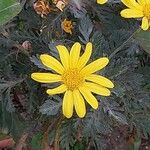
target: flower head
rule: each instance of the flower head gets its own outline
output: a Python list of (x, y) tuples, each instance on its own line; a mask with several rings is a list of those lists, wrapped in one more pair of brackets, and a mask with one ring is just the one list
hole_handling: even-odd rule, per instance
[(121, 0), (128, 8), (121, 11), (121, 16), (127, 18), (142, 18), (142, 23), (141, 27), (143, 30), (147, 30), (150, 26), (150, 0)]
[(104, 4), (109, 0), (97, 0), (97, 3), (100, 4)]
[(61, 26), (63, 30), (67, 33), (68, 33), (72, 34), (73, 24), (72, 26), (72, 21), (68, 21), (66, 18), (62, 23)]
[(107, 65), (109, 61), (107, 57), (100, 58), (91, 63), (87, 65), (86, 65), (88, 61), (90, 58), (92, 51), (92, 43), (87, 43), (84, 53), (80, 56), (81, 47), (80, 43), (76, 42), (72, 47), (70, 53), (68, 51), (66, 47), (62, 45), (58, 45), (57, 48), (60, 57), (61, 63), (53, 57), (49, 55), (43, 53), (40, 57), (41, 61), (45, 66), (50, 68), (56, 72), (54, 73), (32, 73), (31, 77), (36, 81), (43, 83), (51, 83), (58, 82), (61, 84), (57, 87), (52, 89), (48, 89), (47, 92), (50, 95), (56, 94), (65, 93), (63, 98), (62, 109), (64, 115), (68, 118), (70, 118), (73, 114), (73, 109), (75, 108), (77, 114), (80, 118), (84, 117), (86, 113), (85, 100), (90, 104), (92, 108), (97, 109), (98, 107), (98, 102), (96, 98), (92, 93), (93, 93), (104, 96), (110, 96), (110, 90), (107, 88), (113, 88), (114, 86), (112, 82), (108, 79), (95, 73), (103, 68)]

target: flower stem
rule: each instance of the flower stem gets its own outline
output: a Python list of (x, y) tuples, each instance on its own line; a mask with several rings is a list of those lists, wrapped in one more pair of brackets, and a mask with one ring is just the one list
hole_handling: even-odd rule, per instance
[(134, 37), (134, 35), (140, 31), (141, 31), (141, 28), (137, 29), (124, 43), (116, 49), (114, 51), (109, 57), (110, 60), (112, 57), (114, 57), (114, 55), (120, 51), (130, 40)]

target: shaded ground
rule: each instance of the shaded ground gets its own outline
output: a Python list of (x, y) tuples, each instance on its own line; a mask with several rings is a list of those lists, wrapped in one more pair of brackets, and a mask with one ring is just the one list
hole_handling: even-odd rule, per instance
[[(136, 131), (129, 132), (129, 130), (127, 126), (122, 126), (120, 127), (116, 127), (112, 132), (112, 133), (106, 136), (105, 135), (106, 141), (106, 142), (104, 150), (149, 150), (150, 148), (150, 137), (144, 137), (143, 135), (142, 139), (138, 138), (135, 132)], [(15, 148), (15, 150), (22, 150), (30, 150), (30, 148), (25, 148), (26, 147), (29, 147), (24, 142), (20, 142)], [(0, 150), (12, 150), (11, 148), (7, 148), (3, 149), (1, 148)], [(93, 150), (93, 148), (91, 147), (87, 147), (86, 150)], [(46, 150), (53, 150), (53, 148), (48, 146), (48, 149)], [(9, 139), (8, 146), (9, 144), (11, 145), (10, 141)], [(6, 139), (5, 141), (5, 145), (7, 145), (6, 143)], [(16, 147), (19, 145), (19, 147), (19, 149)], [(24, 148), (20, 148), (21, 147), (25, 147)], [(21, 141), (21, 139), (19, 140)], [(1, 140), (0, 142), (2, 142)]]
[(110, 134), (106, 137), (108, 142), (106, 143), (108, 144), (106, 148), (106, 150), (111, 150), (109, 149), (118, 150), (130, 150), (128, 149), (135, 150), (146, 150), (150, 148), (150, 137), (144, 137), (143, 135), (142, 139), (138, 138), (135, 131), (132, 131), (130, 134), (128, 127), (124, 126), (120, 127), (117, 127), (113, 130), (111, 134)]

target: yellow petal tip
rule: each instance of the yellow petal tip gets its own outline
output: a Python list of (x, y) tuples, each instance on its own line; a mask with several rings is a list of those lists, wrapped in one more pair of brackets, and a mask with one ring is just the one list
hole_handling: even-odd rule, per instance
[(86, 110), (85, 112), (83, 112), (79, 114), (80, 113), (77, 114), (79, 118), (84, 118), (86, 114)]
[(34, 74), (36, 73), (32, 73), (31, 76), (32, 80), (34, 78)]
[(111, 84), (109, 88), (114, 88), (114, 83), (112, 81)]
[(34, 81), (36, 77), (36, 73), (32, 73), (31, 76), (31, 77)]
[(93, 103), (92, 108), (96, 110), (97, 109), (98, 109), (99, 104), (97, 100), (96, 103)]
[(98, 102), (97, 105), (93, 106), (93, 109), (96, 109), (94, 110), (98, 109)]
[(68, 119), (69, 119), (73, 116), (68, 115), (63, 115)]
[(53, 95), (51, 94), (50, 94), (49, 90), (46, 90), (46, 93), (49, 95)]
[(114, 88), (114, 84), (113, 83), (111, 88)]
[(78, 47), (82, 46), (81, 45), (79, 42), (75, 42), (74, 46), (75, 45)]
[(79, 118), (81, 118), (81, 119), (85, 117), (85, 115), (80, 115)]
[(41, 54), (40, 57), (41, 60), (45, 58), (45, 57), (49, 55), (46, 54)]
[(108, 0), (97, 0), (97, 3), (103, 5), (101, 4), (105, 4)]
[(64, 45), (57, 45), (56, 47), (58, 51), (59, 49), (60, 48)]
[(106, 62), (107, 65), (109, 63), (109, 59), (110, 58), (106, 57), (101, 58)]
[(40, 58), (49, 57), (51, 55), (47, 54), (42, 54), (41, 53)]
[(92, 45), (92, 42), (89, 42), (86, 44), (91, 45)]

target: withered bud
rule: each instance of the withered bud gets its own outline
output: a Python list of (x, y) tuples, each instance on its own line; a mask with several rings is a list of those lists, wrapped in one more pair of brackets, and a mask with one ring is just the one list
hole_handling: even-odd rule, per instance
[(47, 15), (48, 15), (51, 10), (50, 9), (49, 2), (46, 0), (39, 0), (35, 2), (33, 6), (35, 11), (36, 11), (36, 13), (40, 15), (42, 17), (46, 16)]
[(30, 41), (25, 41), (22, 43), (22, 47), (27, 50), (31, 50), (32, 49), (32, 45)]

